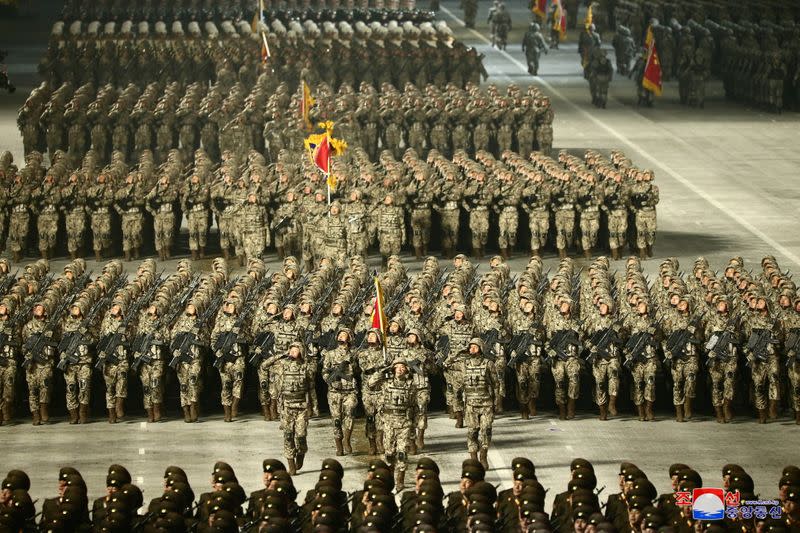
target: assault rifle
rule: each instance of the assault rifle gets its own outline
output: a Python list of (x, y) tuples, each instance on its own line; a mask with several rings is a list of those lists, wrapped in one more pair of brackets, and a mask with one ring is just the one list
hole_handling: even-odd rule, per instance
[(441, 335), (437, 340), (435, 344), (435, 353), (438, 354), (435, 360), (435, 364), (439, 367), (443, 367), (446, 360), (449, 356), (450, 352), (450, 340), (448, 335)]
[(386, 304), (385, 313), (388, 318), (392, 318), (401, 305), (404, 297), (411, 283), (411, 277), (407, 277), (405, 283), (398, 288), (394, 293), (391, 300)]
[[(15, 312), (15, 313), (9, 320), (7, 332), (13, 332), (29, 317), (32, 310), (39, 297), (49, 286), (54, 278), (54, 276), (51, 272), (40, 285), (36, 293), (27, 297), (23, 306)], [(0, 349), (9, 344), (9, 333), (5, 332), (0, 332)]]
[(494, 346), (498, 341), (499, 335), (499, 331), (496, 329), (491, 329), (486, 331), (482, 337), (482, 339), (487, 350), (487, 353), (483, 355), (493, 360), (496, 356)]
[(646, 330), (638, 332), (632, 335), (628, 340), (625, 346), (627, 354), (626, 361), (622, 364), (627, 368), (631, 368), (633, 364), (640, 361), (646, 348), (654, 345), (655, 339), (654, 337), (660, 320)]
[(590, 344), (596, 348), (596, 351), (590, 352), (586, 359), (588, 363), (592, 363), (597, 355), (604, 356), (609, 354), (609, 349), (612, 343), (620, 343), (622, 339), (620, 337), (616, 328), (612, 325), (607, 328), (596, 331), (590, 338)]
[(701, 343), (693, 336), (699, 326), (704, 314), (696, 317), (687, 328), (683, 328), (672, 332), (668, 337), (666, 341), (665, 362), (670, 367), (673, 360), (682, 358), (686, 352), (685, 348), (688, 343), (695, 344)]
[(740, 317), (737, 315), (729, 318), (723, 330), (714, 332), (710, 338), (706, 343), (704, 347), (707, 351), (708, 357), (707, 365), (718, 357), (725, 359), (730, 358), (729, 346), (734, 343), (734, 332), (738, 327)]
[[(800, 361), (800, 328), (790, 328), (784, 346), (787, 357), (786, 366), (791, 366), (793, 362)], [(789, 356), (794, 353), (794, 358)]]
[(102, 336), (97, 345), (98, 360), (95, 365), (95, 369), (102, 370), (106, 364), (114, 364), (118, 362), (116, 352), (118, 347), (122, 344), (125, 333), (128, 329), (132, 321), (136, 319), (143, 306), (150, 302), (158, 289), (165, 281), (164, 271), (162, 270), (152, 284), (148, 291), (140, 297), (136, 299), (114, 331)]
[(274, 351), (275, 338), (274, 333), (270, 331), (267, 331), (256, 336), (254, 340), (254, 348), (252, 356), (248, 362), (254, 366), (258, 366), (263, 359)]
[(780, 341), (772, 334), (772, 329), (762, 328), (754, 328), (751, 332), (747, 345), (747, 349), (757, 361), (765, 361), (767, 357), (768, 345), (777, 343)]
[(351, 365), (351, 361), (347, 360), (339, 363), (333, 366), (330, 370), (328, 374), (324, 379), (325, 383), (329, 385), (333, 382), (339, 380), (352, 379), (352, 374), (346, 372), (347, 368)]
[(335, 281), (330, 282), (325, 291), (325, 292), (319, 300), (317, 308), (314, 312), (314, 316), (306, 329), (304, 344), (308, 345), (313, 343), (314, 334), (322, 319), (325, 312), (327, 302), (334, 289), (338, 284), (338, 279), (341, 272), (339, 268), (337, 267), (333, 277)]
[(217, 312), (223, 298), (233, 285), (234, 281), (232, 279), (226, 286), (215, 298), (203, 312), (200, 316), (196, 318), (195, 325), (191, 330), (177, 333), (170, 347), (173, 352), (178, 352), (173, 357), (169, 363), (170, 368), (176, 369), (180, 363), (188, 363), (191, 359), (191, 347), (197, 344), (197, 339), (199, 332)]
[(422, 322), (426, 325), (436, 309), (435, 304), (436, 300), (439, 296), (447, 280), (449, 267), (444, 269), (440, 276), (429, 292), (428, 296), (424, 304), (424, 311), (422, 317)]
[(20, 272), (18, 268), (13, 275), (7, 274), (3, 281), (0, 285), (0, 296), (5, 295), (10, 288), (16, 282), (18, 273)]
[(220, 334), (217, 339), (213, 347), (215, 352), (221, 352), (220, 356), (216, 357), (213, 366), (219, 369), (226, 363), (231, 361), (233, 346), (241, 344), (240, 335), (243, 327), (256, 306), (261, 291), (269, 282), (269, 277), (265, 276), (252, 290), (245, 302), (231, 329)]
[(508, 368), (516, 368), (517, 365), (525, 361), (530, 355), (530, 345), (543, 346), (544, 343), (540, 340), (536, 339), (532, 332), (526, 331), (513, 336), (511, 341), (508, 346), (508, 350), (511, 355), (507, 364)]
[(577, 330), (575, 329), (563, 329), (555, 332), (549, 341), (548, 346), (550, 355), (546, 357), (545, 362), (549, 361), (554, 357), (563, 361), (569, 358), (568, 349), (570, 345), (578, 346), (578, 352), (580, 352), (580, 342)]

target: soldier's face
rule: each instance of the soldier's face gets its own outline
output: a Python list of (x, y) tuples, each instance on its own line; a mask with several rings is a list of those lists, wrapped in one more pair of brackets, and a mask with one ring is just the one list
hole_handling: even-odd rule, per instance
[(480, 354), (480, 348), (478, 345), (474, 344), (470, 344), (469, 347), (469, 351), (470, 355), (476, 355)]
[(407, 335), (406, 339), (408, 344), (410, 345), (414, 345), (416, 344), (418, 340), (416, 335), (412, 333), (412, 334)]
[(403, 364), (396, 364), (394, 368), (396, 378), (397, 377), (401, 377), (407, 374), (407, 369), (405, 365)]
[(34, 307), (33, 314), (35, 318), (40, 319), (44, 318), (44, 307), (40, 305), (38, 305)]
[(293, 313), (291, 309), (284, 309), (282, 315), (283, 319), (287, 321), (291, 320), (293, 317)]
[(345, 344), (349, 342), (349, 337), (348, 333), (343, 331), (344, 332), (340, 332), (337, 336), (337, 341), (341, 344)]
[(289, 352), (289, 356), (293, 359), (298, 359), (300, 356), (300, 348), (297, 346), (291, 346)]

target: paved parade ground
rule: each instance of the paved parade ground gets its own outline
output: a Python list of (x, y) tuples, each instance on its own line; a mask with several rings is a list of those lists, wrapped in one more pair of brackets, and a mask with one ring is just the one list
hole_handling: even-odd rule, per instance
[[(611, 85), (607, 109), (595, 109), (581, 71), (575, 38), (542, 58), (539, 77), (528, 76), (520, 43), (528, 21), (527, 0), (508, 1), (514, 25), (506, 52), (489, 47), (485, 2), (481, 3), (476, 31), (464, 29), (456, 0), (443, 1), (439, 17), (448, 22), (457, 37), (484, 54), (490, 84), (526, 86), (535, 82), (551, 97), (554, 111), (554, 150), (621, 149), (639, 167), (653, 169), (661, 192), (654, 258), (643, 263), (651, 274), (664, 256), (677, 256), (686, 272), (695, 258), (703, 254), (715, 269), (740, 254), (752, 269), (764, 255), (773, 254), (783, 269), (800, 270), (800, 150), (800, 116), (796, 113), (771, 114), (724, 100), (720, 82), (712, 81), (709, 86), (704, 110), (679, 105), (676, 83), (669, 83), (653, 108), (636, 108), (636, 88), (630, 79), (615, 78)], [(523, 422), (514, 412), (501, 415), (494, 425), (488, 481), (510, 486), (510, 460), (520, 454), (534, 460), (539, 481), (550, 489), (548, 500), (567, 487), (570, 459), (583, 456), (594, 463), (599, 487), (606, 486), (605, 494), (616, 492), (619, 461), (632, 461), (644, 469), (661, 493), (669, 489), (668, 467), (671, 462), (686, 462), (699, 472), (708, 486), (719, 486), (720, 466), (731, 461), (745, 466), (754, 479), (757, 492), (771, 496), (778, 490), (775, 484), (785, 464), (800, 462), (799, 427), (786, 416), (763, 427), (745, 412), (732, 424), (720, 425), (705, 415), (679, 425), (663, 412), (656, 422), (642, 423), (626, 415), (604, 423), (583, 409), (575, 421), (560, 421), (550, 411)], [(204, 491), (213, 461), (223, 459), (231, 463), (247, 491), (259, 489), (263, 457), (282, 457), (282, 435), (276, 422), (268, 423), (248, 413), (233, 424), (223, 423), (221, 413), (211, 415), (198, 424), (184, 424), (173, 411), (169, 421), (152, 425), (131, 419), (112, 427), (101, 420), (86, 426), (71, 426), (63, 422), (35, 428), (26, 423), (0, 429), (3, 452), (0, 469), (22, 468), (31, 475), (33, 499), (54, 494), (58, 467), (68, 463), (82, 471), (92, 498), (100, 495), (109, 462), (126, 464), (147, 499), (160, 494), (162, 469), (170, 464), (183, 465), (197, 493)], [(16, 95), (0, 94), (0, 144), (22, 160), (22, 143), (15, 125), (17, 110), (34, 82), (35, 62), (43, 50), (9, 38), (0, 47), (9, 49), (10, 75), (18, 71)], [(466, 453), (465, 430), (456, 430), (445, 414), (435, 413), (426, 436), (427, 454), (439, 461), (446, 490), (453, 488)], [(301, 491), (313, 487), (321, 459), (335, 453), (330, 422), (323, 417), (311, 420), (306, 468), (294, 481)], [(354, 490), (362, 481), (367, 459), (362, 420), (354, 431), (356, 455), (344, 458), (346, 490)], [(528, 260), (518, 254), (510, 263), (516, 271)], [(47, 40), (40, 34), (24, 39), (44, 45)], [(273, 252), (267, 260), (273, 271), (279, 263)], [(558, 262), (552, 255), (545, 259), (545, 270)], [(419, 268), (411, 257), (403, 256), (412, 271)], [(53, 271), (66, 262), (54, 260)], [(371, 257), (370, 264), (379, 264), (380, 257)], [(166, 264), (168, 273), (175, 259)]]

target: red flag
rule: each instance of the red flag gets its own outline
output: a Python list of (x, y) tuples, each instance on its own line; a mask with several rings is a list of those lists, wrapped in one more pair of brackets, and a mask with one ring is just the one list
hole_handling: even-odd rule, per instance
[(313, 157), (316, 166), (326, 174), (328, 174), (330, 169), (330, 164), (331, 148), (329, 139), (327, 133), (314, 150)]
[(533, 11), (536, 14), (540, 17), (544, 17), (546, 13), (547, 0), (535, 0), (534, 4)]
[(372, 323), (371, 328), (378, 329), (381, 331), (382, 337), (385, 337), (386, 325), (387, 319), (384, 310), (384, 298), (382, 289), (378, 279), (376, 276), (375, 283), (376, 295), (373, 308), (372, 317)]
[(656, 47), (655, 40), (653, 39), (648, 49), (647, 61), (646, 61), (642, 83), (643, 87), (658, 96), (662, 95), (662, 70)]

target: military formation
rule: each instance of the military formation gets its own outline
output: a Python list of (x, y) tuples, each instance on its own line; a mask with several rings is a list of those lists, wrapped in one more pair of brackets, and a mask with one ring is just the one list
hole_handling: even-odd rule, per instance
[(247, 494), (231, 464), (218, 460), (211, 470), (211, 490), (196, 495), (183, 468), (169, 465), (163, 473), (163, 493), (145, 502), (143, 490), (134, 484), (130, 470), (117, 463), (107, 467), (105, 494), (90, 502), (86, 480), (75, 467), (61, 467), (57, 474), (57, 496), (44, 499), (37, 514), (29, 476), (22, 470), (10, 470), (3, 480), (0, 496), (0, 523), (10, 531), (133, 531), (178, 533), (190, 531), (230, 533), (256, 530), (280, 533), (300, 531), (403, 532), (467, 531), (512, 533), (534, 531), (604, 532), (677, 531), (710, 530), (714, 533), (729, 531), (793, 533), (800, 528), (800, 469), (792, 464), (783, 468), (776, 490), (757, 496), (754, 481), (740, 464), (724, 464), (719, 479), (705, 481), (739, 495), (742, 501), (775, 499), (777, 513), (728, 514), (720, 521), (693, 519), (692, 504), (683, 502), (680, 495), (703, 486), (701, 474), (684, 463), (673, 463), (667, 471), (672, 489), (660, 495), (645, 472), (629, 461), (619, 467), (619, 491), (609, 494), (602, 506), (593, 463), (580, 457), (569, 462), (569, 481), (565, 491), (558, 493), (548, 513), (545, 506), (546, 489), (537, 479), (537, 467), (529, 458), (517, 457), (511, 463), (510, 487), (502, 490), (486, 480), (487, 471), (481, 463), (468, 458), (462, 463), (457, 491), (445, 492), (443, 483), (449, 481), (433, 458), (421, 457), (414, 465), (414, 486), (406, 491), (403, 478), (383, 459), (370, 460), (361, 489), (349, 494), (343, 488), (345, 469), (335, 458), (323, 459), (317, 483), (302, 496), (294, 485), (291, 468), (273, 457), (262, 461), (264, 487)]
[(726, 98), (750, 104), (772, 112), (800, 109), (800, 29), (795, 21), (798, 15), (797, 6), (790, 2), (765, 3), (717, 2), (699, 5), (695, 2), (660, 2), (650, 3), (628, 0), (619, 0), (615, 5), (616, 34), (613, 41), (619, 74), (624, 75), (631, 60), (638, 55), (637, 43), (642, 43), (648, 26), (653, 29), (664, 81), (678, 80), (680, 102), (695, 107), (703, 107), (705, 98), (705, 83), (713, 77), (722, 80)]
[[(281, 149), (273, 166), (252, 148), (243, 160), (225, 149), (220, 166), (213, 163), (204, 148), (185, 155), (182, 149), (169, 149), (161, 166), (148, 148), (143, 150), (134, 166), (128, 165), (122, 152), (113, 150), (108, 164), (91, 148), (77, 167), (66, 152), (56, 149), (52, 166), (46, 167), (38, 151), (29, 152), (24, 167), (17, 169), (8, 151), (0, 159), (0, 179), (6, 185), (0, 195), (0, 234), (15, 263), (21, 260), (35, 242), (45, 260), (62, 252), (57, 236), (66, 233), (66, 250), (73, 259), (93, 251), (96, 261), (122, 251), (125, 260), (139, 259), (144, 243), (153, 243), (160, 260), (176, 254), (176, 237), (185, 218), (192, 259), (205, 258), (215, 218), (219, 245), (225, 258), (238, 257), (241, 266), (250, 258), (261, 258), (273, 245), (279, 256), (295, 255), (312, 268), (324, 257), (334, 257), (339, 264), (352, 255), (366, 256), (376, 248), (385, 261), (409, 245), (418, 260), (429, 253), (433, 237), (439, 235), (443, 254), (450, 259), (457, 253), (462, 233), (467, 233), (473, 258), (485, 256), (492, 226), (498, 228), (496, 245), (505, 259), (520, 245), (518, 238), (527, 221), (532, 255), (554, 248), (562, 259), (576, 250), (587, 258), (605, 248), (618, 260), (629, 245), (641, 258), (653, 256), (659, 193), (651, 171), (638, 168), (620, 152), (613, 151), (609, 158), (591, 149), (581, 158), (562, 151), (555, 160), (536, 150), (527, 158), (509, 149), (517, 145), (534, 146), (543, 140), (529, 127), (514, 128), (510, 122), (501, 122), (499, 129), (455, 127), (452, 137), (479, 147), (474, 160), (458, 147), (450, 160), (433, 147), (424, 160), (413, 147), (404, 150), (398, 161), (390, 150), (383, 150), (375, 166), (365, 149), (354, 147), (332, 166), (338, 182), (330, 204), (324, 179), (303, 154)], [(486, 149), (502, 150), (499, 160)], [(416, 145), (415, 127), (408, 135)]]

